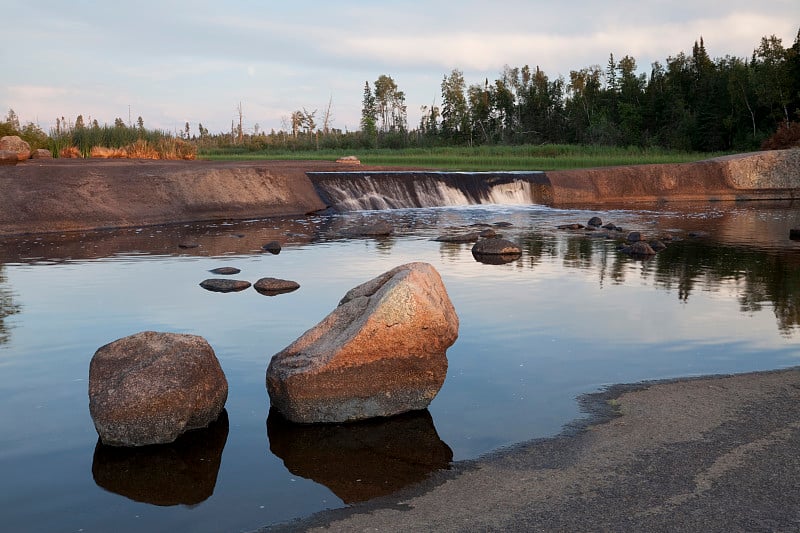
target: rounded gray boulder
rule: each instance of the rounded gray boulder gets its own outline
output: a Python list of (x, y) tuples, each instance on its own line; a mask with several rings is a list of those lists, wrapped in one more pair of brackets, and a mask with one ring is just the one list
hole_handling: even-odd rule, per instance
[(204, 338), (194, 335), (146, 331), (119, 339), (99, 348), (92, 358), (89, 371), (89, 410), (100, 439), (104, 444), (116, 446), (136, 446), (169, 443), (187, 431), (206, 427), (218, 418), (226, 402), (228, 391), (227, 381), (213, 350)]

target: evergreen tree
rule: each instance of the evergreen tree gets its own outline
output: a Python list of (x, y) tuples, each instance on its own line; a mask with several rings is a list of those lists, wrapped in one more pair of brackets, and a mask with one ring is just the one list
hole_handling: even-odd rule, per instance
[(365, 82), (362, 104), (361, 118), (360, 125), (363, 132), (369, 136), (377, 132), (377, 111), (375, 98), (368, 82)]

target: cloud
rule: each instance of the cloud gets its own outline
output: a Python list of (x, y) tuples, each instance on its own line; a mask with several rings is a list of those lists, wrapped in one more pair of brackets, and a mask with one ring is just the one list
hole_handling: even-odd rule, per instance
[(416, 111), (439, 96), (441, 78), (455, 68), (463, 70), (467, 84), (497, 79), (505, 66), (539, 66), (551, 78), (594, 64), (605, 66), (609, 54), (634, 56), (642, 72), (648, 72), (651, 64), (683, 51), (690, 53), (693, 42), (703, 36), (709, 55), (748, 57), (764, 35), (777, 34), (790, 47), (800, 21), (800, 6), (796, 0), (767, 0), (754, 9), (750, 0), (673, 2), (664, 0), (621, 0), (608, 4), (578, 0), (558, 5), (536, 0), (462, 0), (459, 4), (443, 0), (406, 0), (402, 4), (358, 1), (283, 3), (180, 1), (166, 3), (142, 0), (134, 4), (105, 3), (87, 8), (64, 10), (53, 0), (40, 0), (34, 4), (12, 0), (6, 8), (16, 23), (3, 29), (7, 41), (24, 43), (24, 68), (9, 54), (1, 55), (0, 107), (13, 107), (22, 119), (91, 113), (103, 122), (127, 115), (129, 105), (149, 126), (163, 128), (182, 127), (186, 120), (199, 121), (213, 131), (228, 130), (235, 105), (242, 100), (250, 124), (257, 122), (267, 129), (280, 126), (280, 117), (300, 108), (323, 108), (332, 95), (337, 127), (357, 128), (364, 81), (391, 74), (407, 97), (410, 125), (417, 123)]

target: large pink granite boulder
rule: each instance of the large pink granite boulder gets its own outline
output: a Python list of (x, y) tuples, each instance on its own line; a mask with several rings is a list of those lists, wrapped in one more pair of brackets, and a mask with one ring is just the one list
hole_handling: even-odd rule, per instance
[(31, 155), (31, 149), (29, 144), (18, 136), (5, 136), (0, 139), (0, 150), (12, 151), (16, 153), (19, 161), (23, 161), (29, 159)]
[(206, 427), (218, 418), (224, 406), (228, 391), (227, 381), (211, 346), (201, 336), (147, 331), (116, 340), (98, 349), (91, 360), (89, 375), (89, 409), (97, 431), (104, 444), (119, 446), (137, 446), (172, 442), (185, 431)]
[(333, 312), (289, 346), (274, 356), (269, 364), (266, 382), (272, 405), (287, 419), (301, 423), (333, 423), (393, 415), (426, 408), (441, 388), (447, 372), (446, 349), (454, 343), (458, 334), (458, 318), (437, 270), (427, 263), (411, 263), (400, 266), (350, 290)]

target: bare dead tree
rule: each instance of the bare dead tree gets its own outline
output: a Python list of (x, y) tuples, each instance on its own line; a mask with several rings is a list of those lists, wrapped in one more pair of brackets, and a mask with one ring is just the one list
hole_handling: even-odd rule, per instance
[(322, 131), (325, 135), (329, 134), (330, 130), (330, 125), (333, 119), (331, 107), (332, 107), (332, 95), (329, 99), (328, 104), (323, 116), (323, 124)]
[(237, 107), (237, 111), (239, 119), (238, 130), (237, 135), (238, 133), (238, 142), (240, 145), (243, 141), (243, 111), (241, 101), (240, 101)]

